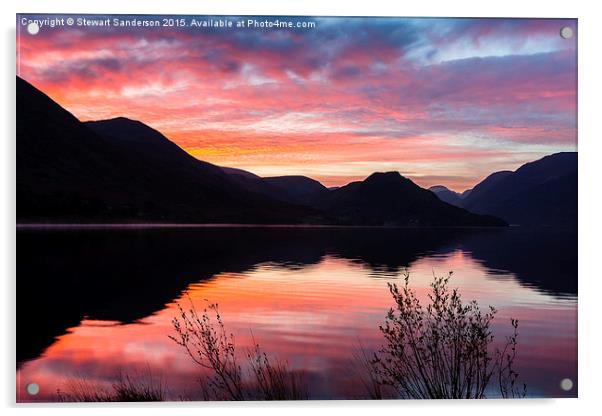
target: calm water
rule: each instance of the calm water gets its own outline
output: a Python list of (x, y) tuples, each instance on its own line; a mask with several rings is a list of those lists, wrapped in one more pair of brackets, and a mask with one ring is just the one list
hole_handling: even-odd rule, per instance
[[(201, 398), (197, 382), (199, 370), (181, 348), (168, 339), (177, 302), (187, 307), (190, 298), (198, 309), (216, 301), (228, 330), (234, 332), (240, 353), (252, 345), (251, 334), (268, 354), (287, 361), (292, 369), (304, 371), (309, 381), (311, 398), (360, 398), (365, 396), (352, 363), (360, 342), (365, 349), (374, 350), (383, 343), (378, 328), (392, 302), (385, 283), (400, 281), (405, 267), (410, 271), (412, 284), (423, 297), (434, 274), (441, 275), (453, 270), (452, 286), (460, 287), (464, 299), (477, 299), (482, 306), (493, 305), (499, 310), (493, 329), (499, 340), (510, 333), (509, 318), (519, 318), (519, 355), (516, 365), (530, 397), (577, 396), (577, 242), (575, 233), (557, 230), (397, 229), (214, 228), (156, 229), (18, 230), (17, 235), (17, 393), (19, 401), (56, 400), (56, 389), (67, 390), (71, 380), (85, 379), (93, 386), (110, 387), (120, 373), (162, 379), (170, 399)], [(560, 380), (570, 377), (576, 384), (571, 392), (560, 390)], [(26, 384), (37, 383), (41, 388), (38, 396), (27, 396)]]

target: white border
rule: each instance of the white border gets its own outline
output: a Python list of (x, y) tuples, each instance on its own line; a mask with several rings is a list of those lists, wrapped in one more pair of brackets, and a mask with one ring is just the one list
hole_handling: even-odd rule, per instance
[(415, 412), (424, 415), (448, 413), (477, 414), (490, 416), (534, 412), (552, 415), (584, 414), (593, 413), (600, 395), (601, 358), (599, 350), (601, 346), (599, 300), (602, 289), (598, 250), (601, 246), (601, 176), (599, 157), (602, 153), (600, 128), (602, 110), (600, 80), (602, 70), (600, 49), (602, 17), (594, 1), (560, 1), (530, 2), (523, 0), (488, 1), (460, 0), (380, 1), (352, 2), (348, 0), (280, 0), (150, 1), (105, 0), (101, 1), (21, 0), (17, 2), (3, 1), (1, 18), (3, 23), (2, 83), (2, 122), (0, 194), (3, 198), (0, 207), (2, 231), (0, 235), (0, 263), (3, 267), (2, 314), (0, 390), (0, 406), (9, 408), (4, 414), (16, 413), (54, 415), (73, 414), (128, 414), (140, 405), (68, 406), (64, 405), (34, 406), (15, 406), (15, 322), (15, 137), (14, 88), (15, 60), (15, 16), (16, 12), (63, 13), (228, 14), (315, 15), (516, 17), (566, 17), (579, 18), (579, 301), (579, 399), (547, 400), (456, 402), (321, 402), (218, 404), (193, 403), (145, 405), (143, 411), (150, 416), (171, 413), (197, 415), (203, 412), (214, 414), (244, 413), (249, 415), (327, 413), (362, 415), (372, 410), (384, 413)]

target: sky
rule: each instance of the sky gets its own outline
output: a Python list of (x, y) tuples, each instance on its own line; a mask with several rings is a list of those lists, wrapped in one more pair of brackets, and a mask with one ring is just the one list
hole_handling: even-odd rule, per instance
[[(158, 130), (196, 158), (220, 165), (245, 169), (262, 176), (307, 175), (331, 187), (363, 179), (376, 171), (398, 171), (422, 186), (444, 185), (458, 192), (470, 188), (494, 171), (515, 169), (525, 163), (558, 151), (577, 151), (576, 86), (577, 20), (531, 19), (353, 18), (280, 17), (280, 21), (292, 21), (293, 28), (207, 28), (190, 26), (191, 17), (168, 16), (185, 19), (187, 27), (125, 27), (41, 26), (39, 34), (29, 35), (22, 19), (68, 18), (60, 15), (21, 15), (17, 17), (17, 74), (50, 96), (82, 121), (122, 116), (141, 121)], [(198, 21), (211, 19), (238, 22), (274, 20), (278, 17), (196, 17)], [(88, 15), (87, 19), (158, 19), (163, 17)], [(574, 37), (564, 40), (559, 33), (564, 25), (573, 28)], [(314, 28), (294, 27), (312, 21)]]

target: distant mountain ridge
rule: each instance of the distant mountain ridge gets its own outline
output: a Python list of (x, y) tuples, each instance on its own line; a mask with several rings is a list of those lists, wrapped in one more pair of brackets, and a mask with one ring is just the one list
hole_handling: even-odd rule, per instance
[(523, 165), (515, 171), (500, 171), (492, 173), (474, 187), (460, 194), (450, 190), (444, 186), (438, 185), (429, 188), (439, 199), (477, 214), (493, 215), (515, 225), (558, 226), (574, 226), (577, 222), (577, 179), (578, 159), (577, 152), (560, 152)]
[(432, 186), (428, 189), (432, 192), (441, 200), (450, 204), (458, 207), (462, 207), (462, 203), (463, 199), (469, 195), (472, 190), (470, 189), (460, 193), (455, 192), (442, 185), (438, 185), (436, 186)]
[(157, 131), (140, 122), (123, 118), (83, 123), (27, 82), (17, 77), (17, 221), (40, 222), (54, 221), (81, 222), (185, 222), (206, 223), (219, 222), (242, 223), (287, 223), (320, 222), (320, 215), (314, 209), (290, 204), (252, 192), (241, 186), (217, 166), (197, 160)]
[(295, 203), (312, 205), (318, 200), (331, 192), (327, 188), (318, 181), (304, 176), (296, 175), (292, 175), (290, 176), (266, 177), (263, 180), (279, 190), (290, 201)]
[(433, 193), (418, 186), (409, 179), (402, 176), (397, 172), (373, 173), (365, 181), (351, 183), (332, 191), (318, 202), (316, 207), (322, 209), (330, 215), (337, 218), (343, 223), (369, 225), (404, 225), (427, 226), (501, 226), (506, 224), (499, 219), (491, 216), (484, 216), (476, 215), (439, 200)]
[(493, 173), (486, 177), (483, 181), (479, 182), (476, 186), (472, 188), (470, 195), (463, 201), (461, 206), (469, 205), (471, 201), (477, 201), (481, 196), (486, 194), (500, 182), (513, 173), (512, 171), (499, 171)]
[[(371, 175), (363, 181), (354, 182), (341, 187), (327, 188), (316, 180), (303, 176), (260, 177), (244, 170), (227, 168), (231, 175), (236, 176), (239, 181), (255, 190), (283, 200), (313, 207), (323, 212), (336, 224), (345, 225), (448, 226), (502, 226), (504, 222), (490, 216), (478, 216), (442, 203), (436, 198), (432, 198), (427, 191), (421, 188), (397, 172), (378, 172)], [(350, 195), (359, 195), (360, 200), (364, 192), (369, 194), (374, 192), (366, 201), (356, 200)], [(356, 188), (361, 190), (356, 193)]]
[(297, 175), (270, 177), (261, 177), (253, 173), (237, 168), (222, 167), (221, 169), (240, 185), (246, 189), (265, 195), (278, 200), (298, 205), (312, 206), (312, 203), (323, 194), (328, 192), (328, 188), (325, 187), (318, 181), (305, 176)]
[(511, 224), (526, 225), (576, 225), (577, 221), (578, 180), (578, 157), (576, 152), (562, 152), (547, 156), (535, 161), (523, 165), (514, 172), (504, 171), (492, 174), (476, 186), (468, 197), (463, 200), (462, 206), (472, 212), (497, 216), (504, 219)]
[(421, 188), (397, 172), (375, 173), (364, 180), (334, 189), (327, 188), (317, 181), (303, 176), (286, 176), (262, 178), (245, 170), (217, 166), (194, 158), (158, 131), (138, 121), (122, 117), (106, 120), (81, 122), (32, 85), (17, 77), (17, 222), (145, 222), (311, 224), (424, 226), (503, 226), (506, 222), (488, 215), (477, 215), (441, 201), (431, 192)]

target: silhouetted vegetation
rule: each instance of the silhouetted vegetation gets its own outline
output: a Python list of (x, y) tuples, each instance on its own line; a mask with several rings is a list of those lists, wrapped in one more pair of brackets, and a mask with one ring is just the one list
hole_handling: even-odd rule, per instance
[(350, 363), (350, 368), (353, 375), (361, 384), (365, 393), (369, 399), (375, 400), (390, 399), (395, 398), (395, 395), (387, 391), (391, 389), (384, 385), (380, 380), (379, 374), (375, 367), (372, 354), (368, 353), (363, 346), (360, 340), (358, 348), (353, 353), (353, 358)]
[(254, 349), (248, 353), (248, 361), (250, 370), (254, 377), (257, 394), (256, 395), (259, 400), (304, 400), (308, 398), (307, 385), (302, 373), (290, 371), (287, 367), (287, 363), (276, 359), (271, 361), (265, 353), (261, 351), (259, 344), (255, 344)]
[(149, 376), (145, 378), (134, 378), (128, 375), (120, 375), (119, 379), (112, 385), (110, 389), (103, 389), (89, 382), (85, 379), (74, 379), (68, 382), (65, 391), (57, 390), (57, 397), (59, 402), (143, 402), (162, 401), (166, 400), (166, 388), (161, 380), (155, 381), (149, 372)]
[[(385, 323), (379, 327), (385, 339), (384, 345), (375, 353), (367, 353), (361, 343), (352, 360), (357, 382), (363, 386), (368, 398), (373, 399), (399, 398), (408, 399), (484, 399), (488, 394), (508, 398), (525, 397), (527, 387), (518, 383), (519, 373), (513, 368), (517, 353), (518, 321), (511, 319), (512, 333), (501, 344), (495, 345), (491, 325), (497, 311), (491, 306), (483, 313), (476, 301), (463, 302), (458, 289), (450, 289), (448, 285), (452, 274), (445, 277), (434, 277), (428, 297), (430, 302), (424, 307), (409, 283), (409, 275), (406, 271), (403, 287), (389, 282), (388, 287), (396, 305), (387, 312)], [(308, 400), (308, 386), (303, 373), (292, 371), (286, 361), (270, 358), (253, 338), (253, 347), (247, 350), (241, 365), (236, 347), (234, 335), (227, 331), (216, 304), (209, 304), (199, 315), (193, 305), (186, 311), (178, 304), (179, 315), (171, 321), (176, 333), (168, 337), (183, 348), (193, 361), (204, 370), (199, 386), (204, 400)], [(135, 379), (129, 376), (120, 376), (110, 389), (101, 389), (83, 379), (75, 379), (69, 382), (66, 391), (57, 391), (58, 400), (66, 402), (98, 402), (159, 401), (166, 400), (166, 386), (161, 382), (156, 383), (150, 375), (145, 379)]]
[(417, 399), (476, 399), (485, 398), (488, 392), (493, 393), (492, 378), (496, 375), (500, 397), (525, 397), (526, 385), (519, 389), (517, 385), (518, 374), (513, 368), (516, 352), (519, 321), (512, 319), (513, 334), (507, 338), (503, 348), (493, 347), (494, 336), (491, 330), (491, 324), (497, 311), (490, 306), (488, 312), (482, 313), (476, 300), (464, 304), (457, 289), (449, 290), (448, 283), (452, 273), (445, 277), (436, 277), (431, 285), (430, 302), (425, 309), (409, 285), (409, 274), (405, 273), (405, 285), (400, 287), (390, 282), (389, 289), (396, 306), (388, 311), (385, 324), (379, 327), (387, 343), (370, 359), (369, 366), (371, 372), (368, 390), (370, 397), (377, 398), (382, 397), (381, 387), (387, 386), (393, 389), (400, 398)]
[(260, 348), (259, 344), (255, 343), (254, 348), (247, 352), (248, 378), (244, 377), (242, 366), (238, 363), (234, 335), (227, 332), (216, 304), (211, 304), (199, 315), (193, 305), (187, 312), (179, 305), (180, 315), (172, 320), (176, 335), (169, 338), (184, 348), (193, 361), (198, 365), (210, 373), (200, 379), (202, 393), (205, 400), (299, 400), (308, 398), (307, 387), (302, 373), (295, 373), (288, 369), (286, 362), (270, 359)]

